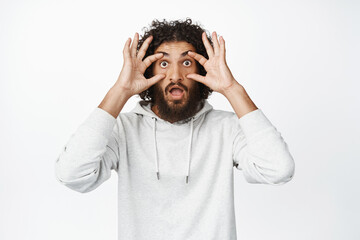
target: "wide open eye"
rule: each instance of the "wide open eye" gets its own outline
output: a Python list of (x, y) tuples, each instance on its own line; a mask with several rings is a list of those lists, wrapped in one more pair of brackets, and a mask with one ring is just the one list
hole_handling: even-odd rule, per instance
[(166, 61), (162, 61), (160, 64), (160, 65), (162, 68), (166, 68), (168, 66), (168, 62)]
[(192, 65), (190, 64), (192, 64), (190, 60), (185, 60), (183, 63), (183, 65), (188, 67)]

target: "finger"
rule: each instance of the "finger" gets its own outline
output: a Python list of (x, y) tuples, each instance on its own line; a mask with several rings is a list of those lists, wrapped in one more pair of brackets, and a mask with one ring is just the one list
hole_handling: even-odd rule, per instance
[(202, 83), (206, 85), (205, 82), (205, 77), (201, 75), (193, 73), (189, 74), (186, 76), (186, 77), (190, 79), (192, 79), (201, 83)]
[(192, 57), (196, 60), (203, 66), (205, 65), (208, 60), (203, 56), (194, 52), (190, 51), (188, 51), (188, 55), (191, 57)]
[(208, 53), (209, 58), (212, 57), (213, 57), (214, 53), (213, 48), (210, 43), (205, 32), (202, 33), (202, 38), (204, 45), (206, 49), (207, 55)]
[(225, 41), (223, 37), (221, 35), (220, 38), (220, 53), (221, 59), (222, 57), (224, 61), (225, 59), (226, 50), (225, 47)]
[(143, 43), (138, 53), (137, 58), (140, 60), (142, 60), (145, 55), (148, 48), (153, 38), (154, 37), (150, 35)]
[(212, 40), (214, 47), (214, 53), (217, 57), (219, 54), (219, 43), (218, 41), (216, 32), (214, 31), (212, 34)]
[(144, 65), (144, 69), (141, 69), (141, 71), (145, 71), (151, 64), (157, 60), (162, 58), (163, 57), (163, 53), (157, 53), (152, 55), (151, 55), (144, 59), (146, 60), (143, 61)]
[(136, 31), (133, 42), (131, 46), (131, 57), (136, 57), (137, 45), (138, 45), (139, 37), (138, 33)]
[(147, 79), (148, 81), (149, 87), (156, 83), (157, 82), (163, 79), (166, 75), (164, 74), (158, 74), (154, 76), (149, 79)]
[(130, 57), (130, 51), (129, 47), (130, 47), (131, 38), (128, 38), (126, 42), (125, 43), (123, 50), (123, 55), (124, 61)]

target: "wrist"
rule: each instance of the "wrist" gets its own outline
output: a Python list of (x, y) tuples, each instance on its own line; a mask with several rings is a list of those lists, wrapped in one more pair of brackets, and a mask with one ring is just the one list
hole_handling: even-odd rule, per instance
[(245, 91), (244, 87), (240, 84), (234, 79), (233, 82), (233, 84), (229, 87), (223, 90), (221, 93), (227, 98), (233, 95), (238, 95), (236, 94), (243, 93)]
[(102, 101), (98, 106), (100, 108), (106, 111), (110, 114), (115, 118), (118, 116), (125, 104), (131, 96), (127, 93), (118, 88), (112, 87), (108, 92), (105, 97)]
[(123, 100), (127, 100), (133, 96), (133, 95), (129, 89), (121, 86), (117, 84), (114, 84), (109, 91), (110, 94), (113, 94), (117, 96), (117, 98), (119, 98)]

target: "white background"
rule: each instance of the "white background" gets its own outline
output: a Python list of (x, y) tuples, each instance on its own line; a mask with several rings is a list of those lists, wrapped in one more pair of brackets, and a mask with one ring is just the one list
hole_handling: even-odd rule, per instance
[[(359, 219), (360, 148), (359, 79), (359, 32), (360, 1), (279, 0), (207, 1), (64, 1), (36, 0), (28, 1), (0, 0), (0, 104), (1, 108), (0, 127), (1, 135), (0, 184), (0, 240), (117, 239), (117, 176), (114, 171), (111, 178), (94, 191), (84, 194), (70, 190), (55, 180), (54, 163), (70, 136), (100, 102), (119, 75), (122, 65), (122, 51), (125, 40), (136, 32), (143, 33), (142, 28), (148, 26), (153, 19), (184, 19), (189, 16), (210, 32), (215, 30), (225, 38), (228, 64), (237, 81), (243, 85), (254, 102), (265, 114), (283, 136), (296, 163), (295, 175), (292, 181), (282, 186), (247, 184), (241, 171), (235, 169), (235, 200), (238, 239), (249, 240), (308, 240), (312, 239), (341, 240), (360, 240)], [(225, 97), (215, 92), (208, 100), (216, 109), (233, 110)], [(123, 112), (130, 111), (140, 98), (134, 96), (125, 105)]]

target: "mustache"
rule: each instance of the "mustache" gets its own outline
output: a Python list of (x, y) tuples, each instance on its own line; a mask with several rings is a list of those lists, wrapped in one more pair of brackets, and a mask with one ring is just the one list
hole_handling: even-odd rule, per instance
[(167, 93), (169, 89), (174, 86), (177, 86), (185, 90), (186, 91), (188, 91), (188, 88), (186, 86), (179, 82), (179, 83), (176, 84), (174, 83), (169, 84), (166, 88)]

